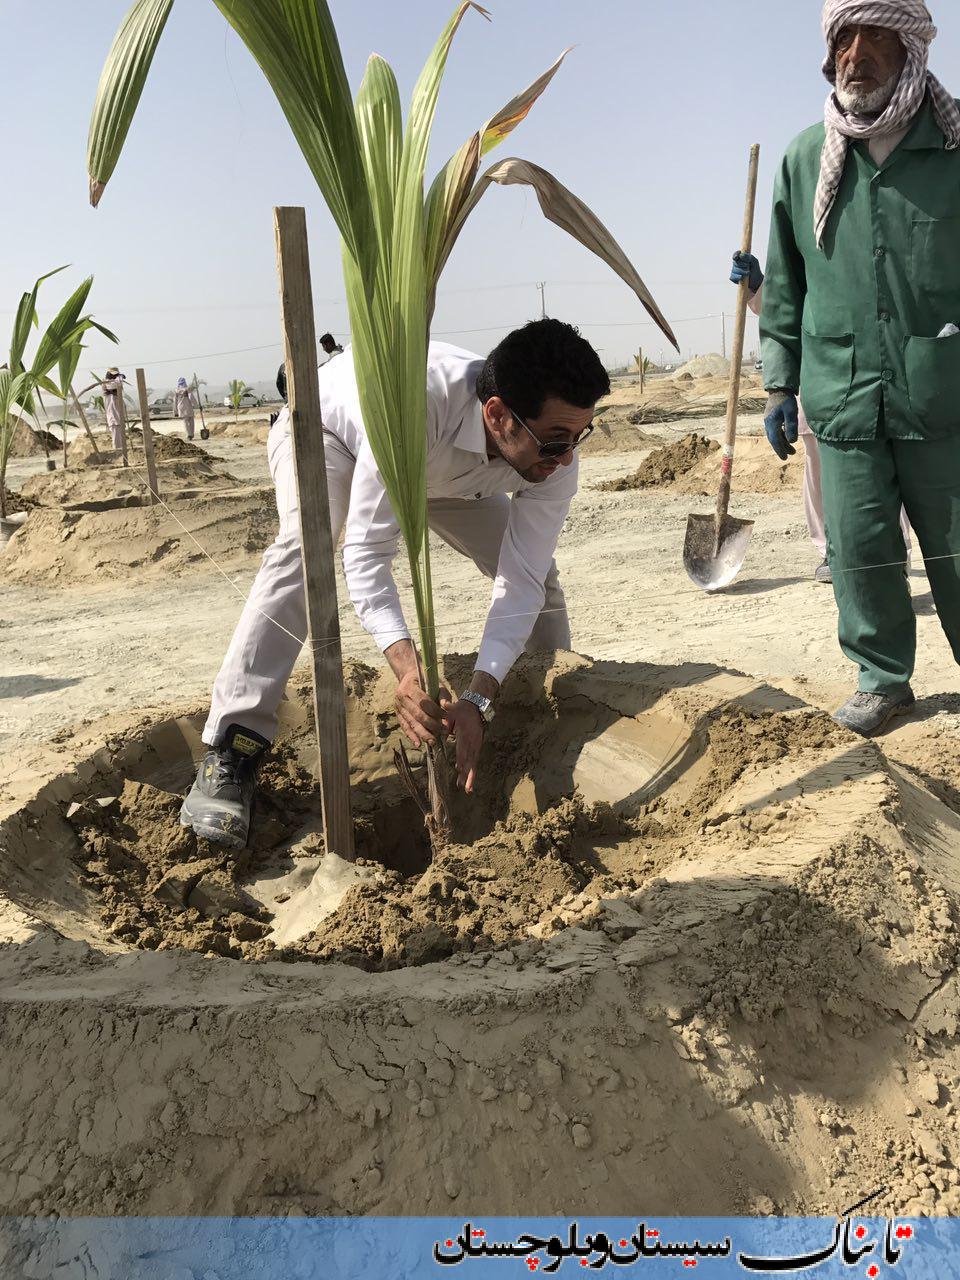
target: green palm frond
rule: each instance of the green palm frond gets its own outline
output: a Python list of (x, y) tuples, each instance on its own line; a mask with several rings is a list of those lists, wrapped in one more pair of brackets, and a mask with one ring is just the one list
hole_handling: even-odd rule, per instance
[[(344, 273), (360, 404), (367, 436), (408, 550), (428, 687), (435, 693), (439, 683), (426, 522), (426, 369), (429, 326), (438, 279), (468, 215), (490, 184), (526, 183), (534, 188), (545, 215), (608, 263), (632, 289), (672, 343), (677, 343), (659, 308), (621, 248), (588, 207), (547, 172), (525, 161), (507, 160), (478, 177), (479, 161), (525, 118), (558, 71), (566, 54), (478, 129), (440, 171), (425, 197), (424, 175), (434, 117), (451, 44), (470, 9), (489, 19), (487, 11), (473, 0), (457, 4), (418, 78), (404, 125), (395, 76), (379, 55), (370, 57), (356, 100), (352, 98), (327, 0), (213, 0), (265, 74), (341, 234)], [(94, 204), (114, 170), (127, 137), (172, 0), (137, 0), (122, 24), (104, 66), (90, 125), (89, 176)]]

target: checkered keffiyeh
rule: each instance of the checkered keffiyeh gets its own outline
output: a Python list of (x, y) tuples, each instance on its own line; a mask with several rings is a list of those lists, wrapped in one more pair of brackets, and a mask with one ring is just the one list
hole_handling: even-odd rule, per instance
[(821, 169), (815, 202), (814, 219), (816, 242), (821, 248), (825, 231), (840, 185), (850, 140), (867, 139), (896, 132), (906, 127), (918, 112), (928, 91), (949, 151), (960, 146), (960, 112), (953, 98), (928, 68), (929, 47), (938, 33), (924, 0), (826, 0), (823, 15), (823, 29), (828, 53), (822, 69), (830, 84), (836, 84), (836, 38), (843, 27), (853, 24), (871, 25), (889, 29), (897, 33), (907, 52), (907, 60), (895, 93), (884, 112), (876, 118), (845, 114), (834, 91), (830, 93), (825, 106), (826, 136), (821, 159)]

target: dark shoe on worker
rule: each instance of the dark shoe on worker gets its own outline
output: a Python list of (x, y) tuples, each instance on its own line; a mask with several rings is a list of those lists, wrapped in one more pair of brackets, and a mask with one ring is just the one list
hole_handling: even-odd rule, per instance
[(830, 566), (826, 558), (817, 567), (814, 573), (814, 578), (817, 583), (826, 584), (832, 584), (833, 580)]
[(872, 737), (878, 734), (895, 718), (912, 713), (917, 703), (911, 688), (907, 685), (893, 694), (862, 692), (855, 693), (833, 716), (835, 722), (865, 737)]
[(252, 806), (256, 787), (256, 766), (270, 743), (259, 735), (236, 725), (230, 725), (219, 744), (209, 749), (201, 762), (195, 781), (181, 808), (180, 826), (192, 828), (197, 836), (215, 843), (238, 849), (245, 847), (248, 838)]

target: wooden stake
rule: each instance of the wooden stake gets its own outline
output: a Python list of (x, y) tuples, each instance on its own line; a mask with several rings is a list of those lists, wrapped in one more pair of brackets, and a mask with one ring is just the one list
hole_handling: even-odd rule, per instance
[(145, 460), (150, 494), (150, 505), (154, 505), (159, 497), (158, 483), (154, 450), (153, 434), (150, 423), (144, 370), (137, 367), (136, 376), (140, 410)]
[(305, 214), (302, 207), (279, 207), (274, 209), (277, 256), (293, 453), (299, 503), (304, 583), (312, 664), (322, 810), (327, 851), (352, 861), (354, 851), (342, 662), (333, 540), (331, 530), (317, 370), (317, 352)]

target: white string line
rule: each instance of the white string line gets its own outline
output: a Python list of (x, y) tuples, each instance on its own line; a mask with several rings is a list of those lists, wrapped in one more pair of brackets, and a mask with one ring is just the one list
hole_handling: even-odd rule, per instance
[[(128, 469), (132, 470), (146, 486), (148, 490), (179, 527), (227, 582), (234, 591), (246, 604), (250, 603), (249, 595), (245, 594), (211, 554), (203, 546), (195, 536), (179, 519), (175, 513), (156, 490), (152, 489), (148, 478), (134, 466), (128, 462)], [(290, 631), (277, 620), (255, 606), (253, 606), (262, 617), (282, 631), (299, 644), (303, 644), (304, 640)]]
[[(156, 491), (151, 489), (148, 478), (130, 463), (128, 469), (134, 472), (179, 527), (210, 562), (245, 604), (250, 604), (250, 599), (192, 533), (178, 518), (176, 514)], [(298, 644), (315, 651), (341, 644), (341, 635), (315, 638), (303, 638), (292, 632), (276, 619), (257, 606), (252, 606), (257, 614), (280, 630)], [(512, 620), (520, 618), (538, 618), (547, 614), (568, 612), (566, 606), (498, 615), (498, 620)], [(687, 596), (704, 596), (704, 591), (699, 588), (689, 588), (680, 591), (649, 593), (647, 598), (659, 600), (675, 599)], [(909, 563), (906, 560), (834, 570), (840, 573), (864, 572), (877, 569), (905, 566)], [(960, 558), (960, 552), (922, 558), (925, 564), (935, 561)], [(435, 624), (435, 630), (453, 630), (459, 627), (459, 623)]]

